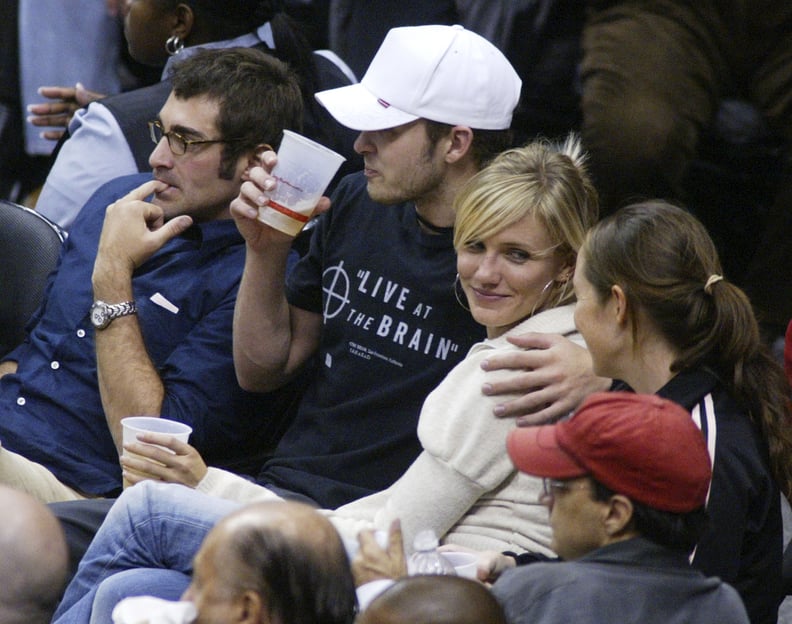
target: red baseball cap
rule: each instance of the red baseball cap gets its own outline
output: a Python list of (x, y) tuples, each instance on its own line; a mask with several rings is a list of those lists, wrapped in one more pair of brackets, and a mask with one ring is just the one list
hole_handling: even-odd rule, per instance
[(589, 475), (608, 488), (655, 509), (678, 513), (690, 512), (705, 505), (711, 477), (711, 464), (704, 438), (687, 411), (677, 404), (657, 396), (622, 392), (604, 392), (590, 395), (571, 418), (552, 425), (520, 428), (511, 431), (507, 439), (508, 452), (517, 469), (535, 476), (558, 479), (569, 479)]

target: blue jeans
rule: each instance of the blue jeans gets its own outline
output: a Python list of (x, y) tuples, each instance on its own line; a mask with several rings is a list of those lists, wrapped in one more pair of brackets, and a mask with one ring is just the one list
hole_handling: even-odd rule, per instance
[[(122, 599), (132, 596), (156, 596), (163, 599), (176, 601), (180, 599), (190, 582), (190, 575), (174, 570), (140, 568), (121, 572), (114, 574), (100, 583), (96, 590), (90, 615), (90, 624), (107, 624), (112, 621), (112, 613), (115, 607)], [(74, 617), (83, 617), (78, 613), (70, 612), (66, 615), (72, 622)]]
[[(240, 507), (239, 503), (208, 496), (183, 486), (146, 481), (124, 491), (111, 509), (87, 551), (53, 618), (55, 624), (91, 624), (94, 598), (103, 612), (92, 621), (110, 622), (110, 611), (116, 602), (125, 596), (152, 595), (167, 599), (176, 599), (189, 582), (193, 558), (209, 530), (224, 516)], [(101, 583), (117, 573), (140, 568), (149, 569), (137, 574), (129, 573), (111, 581), (98, 592)], [(161, 570), (153, 576), (151, 569)], [(156, 581), (167, 577), (167, 582)]]

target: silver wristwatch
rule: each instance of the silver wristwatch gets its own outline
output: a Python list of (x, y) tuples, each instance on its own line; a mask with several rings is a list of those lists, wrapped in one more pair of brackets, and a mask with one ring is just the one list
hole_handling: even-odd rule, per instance
[(108, 304), (102, 301), (97, 300), (92, 305), (90, 311), (90, 319), (93, 326), (97, 329), (104, 329), (115, 319), (124, 316), (137, 313), (137, 308), (134, 301), (129, 301), (116, 304)]

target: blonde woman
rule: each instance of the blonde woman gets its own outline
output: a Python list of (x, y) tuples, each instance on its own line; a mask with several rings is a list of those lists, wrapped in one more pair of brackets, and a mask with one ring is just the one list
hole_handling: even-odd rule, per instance
[(574, 297), (572, 282), (578, 249), (597, 217), (597, 196), (585, 171), (580, 143), (570, 137), (561, 148), (542, 141), (505, 152), (469, 181), (456, 198), (455, 243), (461, 304), (469, 308), (475, 320), (487, 328), (487, 339), (473, 346), (464, 360), (453, 369), (425, 401), (419, 418), (418, 435), (424, 450), (404, 475), (387, 490), (345, 505), (331, 514), (336, 526), (349, 538), (364, 528), (387, 529), (392, 519), (400, 518), (406, 546), (410, 551), (415, 532), (430, 527), (445, 541), (469, 548), (537, 552), (552, 555), (546, 509), (538, 501), (542, 483), (516, 471), (504, 451), (505, 435), (515, 424), (509, 419), (495, 419), (491, 412), (498, 399), (480, 394), (485, 375), (509, 375), (508, 371), (484, 373), (480, 363), (495, 351), (518, 349), (506, 337), (532, 331), (561, 334), (583, 345), (573, 323)]

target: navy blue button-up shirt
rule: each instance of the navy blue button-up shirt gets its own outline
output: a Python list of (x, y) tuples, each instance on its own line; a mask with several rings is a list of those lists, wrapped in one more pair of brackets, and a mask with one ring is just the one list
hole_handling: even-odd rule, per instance
[[(161, 415), (193, 426), (191, 441), (208, 461), (220, 466), (254, 450), (266, 437), (268, 410), (278, 413), (283, 407), (278, 401), (242, 391), (235, 380), (231, 339), (233, 310), (244, 261), (244, 242), (232, 219), (196, 224), (168, 243), (134, 273), (133, 288), (141, 329), (149, 355), (166, 386)], [(58, 269), (50, 278), (44, 303), (30, 323), (28, 340), (6, 357), (18, 362), (17, 373), (0, 378), (0, 444), (48, 468), (62, 482), (91, 495), (115, 494), (122, 482), (117, 452), (105, 420), (98, 388), (93, 328), (88, 317), (93, 298), (91, 276), (106, 206), (152, 177), (147, 173), (116, 179), (99, 189), (76, 219), (61, 254)]]

